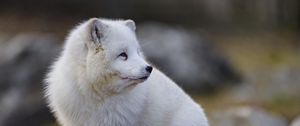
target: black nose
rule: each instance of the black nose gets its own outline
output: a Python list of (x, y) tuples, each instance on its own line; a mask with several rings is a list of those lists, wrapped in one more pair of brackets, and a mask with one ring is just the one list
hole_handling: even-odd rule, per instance
[(153, 68), (150, 66), (148, 66), (145, 68), (147, 72), (151, 73)]

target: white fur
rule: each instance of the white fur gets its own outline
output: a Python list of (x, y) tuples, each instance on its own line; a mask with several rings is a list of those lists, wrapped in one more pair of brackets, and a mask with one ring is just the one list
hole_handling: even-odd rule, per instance
[[(144, 59), (134, 32), (135, 26), (133, 20), (115, 20), (99, 19), (93, 18), (76, 27), (71, 33), (66, 41), (62, 54), (54, 64), (46, 79), (47, 84), (46, 91), (46, 95), (50, 107), (61, 125), (66, 126), (209, 126), (206, 117), (201, 107), (197, 104), (180, 88), (171, 80), (161, 72), (154, 68), (151, 74), (144, 71), (144, 69), (148, 64)], [(100, 43), (95, 43), (91, 38), (91, 34), (93, 23), (98, 21), (101, 35)], [(122, 79), (122, 77), (128, 77), (135, 78), (150, 75), (150, 77), (146, 80)], [(118, 57), (118, 54), (125, 50), (128, 54), (128, 60)]]

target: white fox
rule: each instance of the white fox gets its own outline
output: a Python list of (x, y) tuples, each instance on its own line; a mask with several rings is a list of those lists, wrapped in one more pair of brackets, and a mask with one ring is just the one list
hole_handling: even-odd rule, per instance
[(208, 122), (202, 108), (196, 103), (179, 87), (170, 79), (157, 69), (152, 67), (145, 60), (135, 34), (135, 23), (131, 20), (113, 20), (96, 18), (92, 18), (78, 26), (72, 31), (66, 41), (62, 54), (53, 65), (46, 79), (46, 97), (50, 107), (61, 125), (66, 126), (208, 126)]

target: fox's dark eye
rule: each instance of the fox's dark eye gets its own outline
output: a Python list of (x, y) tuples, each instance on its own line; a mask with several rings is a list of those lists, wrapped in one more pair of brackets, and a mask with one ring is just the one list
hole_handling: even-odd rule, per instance
[(128, 55), (124, 52), (123, 51), (120, 55), (119, 53), (119, 57), (123, 58), (121, 59), (123, 60), (127, 60), (128, 59)]

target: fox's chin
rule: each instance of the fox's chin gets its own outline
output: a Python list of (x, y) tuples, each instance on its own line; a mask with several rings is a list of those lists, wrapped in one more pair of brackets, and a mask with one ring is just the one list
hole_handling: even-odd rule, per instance
[(128, 82), (134, 84), (138, 84), (143, 82), (147, 80), (147, 78), (122, 78), (123, 81)]

